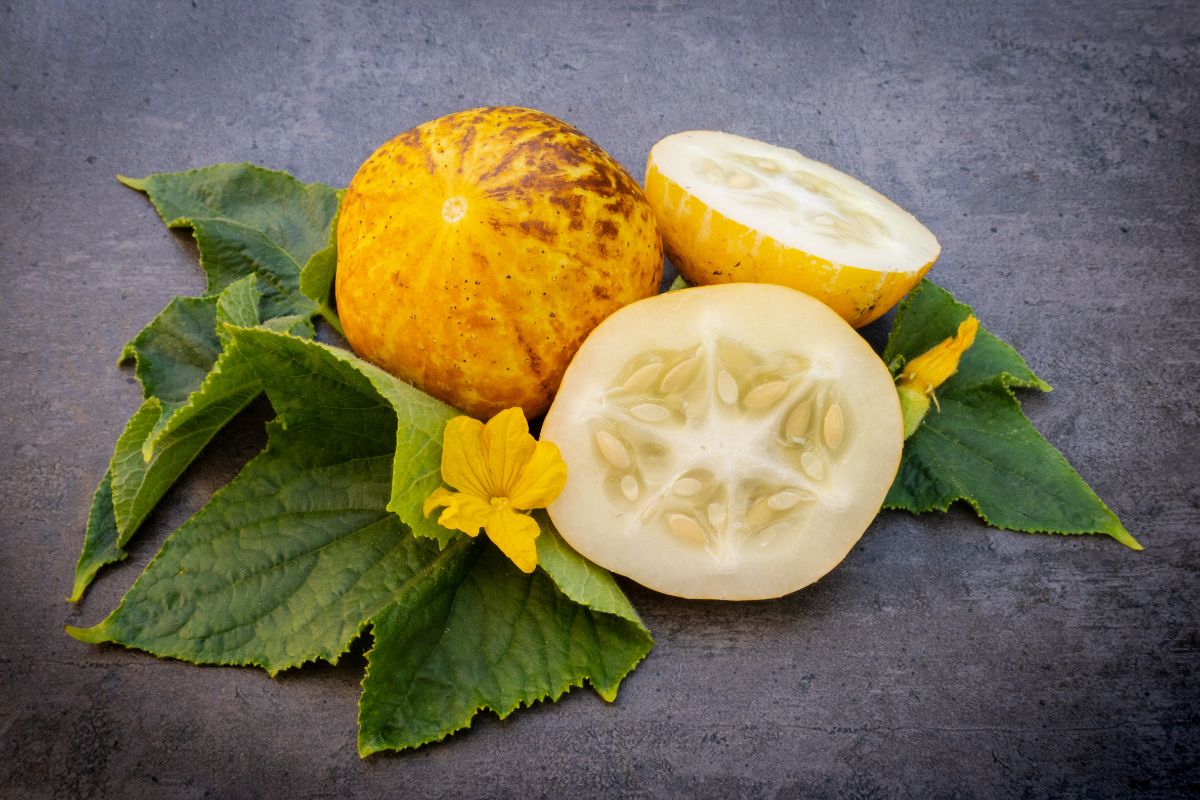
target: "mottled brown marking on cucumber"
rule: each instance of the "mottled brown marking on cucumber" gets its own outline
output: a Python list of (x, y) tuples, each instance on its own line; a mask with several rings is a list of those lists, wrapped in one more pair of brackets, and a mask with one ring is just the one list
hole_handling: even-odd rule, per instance
[(422, 134), (421, 125), (410, 129), (398, 135), (392, 140), (393, 144), (397, 143), (409, 148), (416, 149), (420, 147), (422, 139)]
[(619, 229), (612, 221), (605, 219), (597, 221), (595, 228), (596, 235), (605, 238), (616, 238), (619, 234)]
[(497, 110), (492, 107), (483, 107), (475, 110), (473, 114), (469, 117), (468, 122), (475, 126), (487, 123), (491, 115)]
[(501, 128), (498, 132), (499, 135), (513, 141), (518, 140), (530, 132), (536, 130), (536, 126), (531, 125), (511, 124)]
[(570, 167), (578, 167), (586, 161), (583, 155), (579, 152), (580, 149), (593, 150), (585, 145), (590, 144), (590, 140), (587, 140), (584, 136), (585, 148), (578, 148), (579, 139), (566, 139), (576, 146), (568, 147), (564, 147), (556, 149), (555, 154), (564, 164)]
[(556, 238), (556, 231), (551, 225), (543, 220), (523, 220), (518, 223), (518, 226), (522, 232), (531, 237), (543, 242), (548, 243), (554, 242)]
[[(489, 199), (505, 202), (523, 197), (524, 193), (519, 190), (511, 184), (506, 184), (483, 191), (483, 196)], [(499, 226), (495, 228), (499, 231)]]
[(525, 337), (518, 327), (514, 332), (518, 343), (527, 356), (532, 376), (537, 382), (542, 392), (543, 398), (548, 397), (552, 394), (553, 390), (547, 380), (547, 376), (543, 375), (544, 361)]
[(562, 209), (570, 216), (578, 216), (582, 211), (584, 203), (583, 197), (574, 193), (562, 195), (552, 195), (548, 197), (549, 203)]
[(566, 213), (568, 228), (573, 231), (583, 230), (585, 218), (584, 210), (585, 202), (583, 197), (573, 193), (560, 194), (550, 193), (548, 197), (549, 202)]
[(458, 151), (460, 155), (457, 173), (462, 173), (466, 158), (475, 140), (477, 134), (476, 127), (472, 125), (468, 125), (459, 140)]
[[(513, 143), (505, 151), (502, 157), (492, 168), (480, 175), (478, 181), (482, 183), (499, 176), (508, 171), (516, 159), (524, 156), (528, 153), (536, 153), (544, 147), (544, 140), (555, 137), (556, 132), (551, 130), (545, 130), (519, 141), (513, 136), (506, 137)], [(508, 128), (500, 132), (502, 136), (507, 133)]]
[(536, 164), (536, 172), (545, 175), (557, 175), (561, 173), (562, 169), (562, 165), (552, 157), (547, 154), (542, 154), (541, 158)]

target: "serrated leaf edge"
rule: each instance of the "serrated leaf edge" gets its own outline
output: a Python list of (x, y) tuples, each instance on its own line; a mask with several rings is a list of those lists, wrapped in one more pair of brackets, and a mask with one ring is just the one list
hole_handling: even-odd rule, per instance
[[(251, 658), (201, 660), (160, 653), (139, 644), (120, 642), (108, 631), (112, 621), (125, 605), (126, 600), (155, 563), (169, 554), (178, 531), (188, 525), (197, 524), (212, 512), (213, 504), (233, 485), (233, 480), (216, 491), (205, 505), (169, 536), (115, 609), (94, 625), (86, 627), (64, 626), (66, 633), (79, 641), (94, 644), (114, 643), (126, 648), (141, 651), (160, 659), (219, 666), (253, 666), (263, 669), (273, 678), (282, 672), (320, 661), (335, 664), (349, 649), (352, 643), (362, 635), (375, 617), (384, 611), (409, 584), (441, 566), (443, 559), (449, 555), (446, 550), (440, 551), (437, 557), (412, 575), (383, 601), (355, 622), (356, 631), (334, 650), (323, 649), (294, 662), (268, 663)], [(244, 469), (274, 452), (270, 439), (267, 445)], [(267, 427), (285, 430), (286, 426), (273, 419)]]
[[(502, 721), (518, 710), (546, 702), (556, 702), (572, 690), (590, 685), (604, 701), (611, 703), (616, 701), (620, 684), (646, 659), (653, 644), (649, 632), (637, 621), (632, 621), (618, 615), (596, 610), (585, 604), (577, 602), (559, 588), (558, 584), (547, 574), (555, 588), (578, 607), (580, 611), (613, 617), (634, 629), (646, 645), (640, 656), (615, 678), (611, 687), (604, 688), (597, 686), (593, 678), (586, 676), (568, 680), (564, 683), (543, 693), (518, 699), (506, 708), (498, 709), (485, 702), (467, 710), (459, 721), (450, 723), (421, 741), (413, 744), (393, 745), (377, 742), (369, 742), (364, 735), (360, 717), (358, 728), (358, 751), (360, 758), (387, 751), (400, 752), (417, 749), (426, 745), (437, 743), (462, 730), (469, 729), (480, 712), (489, 711)], [(372, 668), (369, 649), (367, 653), (367, 664), (360, 686), (365, 690), (367, 680)], [(360, 714), (363, 693), (360, 692), (359, 700)], [(455, 588), (455, 593), (461, 590), (461, 585)]]
[[(344, 190), (332, 187), (322, 182), (305, 183), (284, 170), (274, 170), (248, 161), (238, 162), (221, 162), (203, 167), (171, 173), (153, 173), (142, 178), (133, 178), (119, 174), (115, 177), (121, 184), (146, 195), (157, 215), (169, 229), (191, 228), (191, 237), (199, 244), (195, 226), (196, 222), (213, 221), (237, 227), (261, 235), (260, 231), (230, 218), (219, 216), (182, 216), (169, 219), (150, 190), (150, 177), (157, 174), (168, 174), (174, 176), (191, 176), (224, 167), (268, 174), (280, 177), (306, 190), (329, 190), (336, 199), (336, 209), (329, 222), (331, 243), (335, 242), (336, 222)], [(311, 303), (314, 307), (310, 315), (320, 312), (325, 317), (320, 303), (303, 292), (298, 282), (296, 293), (272, 281), (268, 276), (256, 270), (253, 274), (285, 295)], [(328, 245), (312, 254), (304, 264), (299, 264), (293, 256), (270, 239), (266, 239), (274, 249), (283, 254), (296, 268), (298, 281), (303, 274), (304, 267), (319, 253), (328, 249)], [(202, 252), (199, 261), (207, 282), (208, 274)], [(221, 290), (208, 288), (202, 297), (218, 295)], [(340, 322), (334, 326), (340, 331)]]
[[(891, 510), (902, 510), (917, 514), (933, 511), (945, 512), (957, 502), (964, 502), (971, 506), (978, 517), (988, 526), (998, 530), (1008, 530), (1021, 533), (1072, 535), (1107, 535), (1136, 552), (1145, 549), (1127, 529), (1116, 514), (1101, 499), (1057, 447), (1042, 434), (1024, 412), (1018, 397), (1006, 379), (1007, 373), (1000, 373), (993, 381), (995, 386), (1004, 392), (1013, 403), (1018, 413), (1031, 429), (1053, 452), (1067, 469), (1074, 473), (1115, 525), (1113, 529), (1086, 531), (1067, 531), (1029, 527), (1007, 527), (994, 524), (984, 513), (975, 499), (961, 494), (949, 499), (943, 504), (934, 503), (927, 507), (913, 508), (898, 504), (884, 504), (883, 508)], [(936, 429), (929, 427), (928, 422), (940, 411), (932, 411), (917, 429), (913, 436), (937, 434)], [(991, 386), (990, 382), (977, 385), (984, 388)], [(943, 436), (951, 444), (959, 444)]]

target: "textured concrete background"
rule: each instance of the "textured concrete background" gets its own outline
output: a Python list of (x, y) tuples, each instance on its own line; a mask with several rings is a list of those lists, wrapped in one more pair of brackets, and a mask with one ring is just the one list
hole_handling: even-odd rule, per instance
[[(95, 3), (2, 3), (0, 21), (0, 605), (0, 796), (7, 797), (821, 797), (1179, 797), (1200, 792), (1200, 541), (1198, 264), (1200, 251), (1200, 23), (1195, 3), (889, 2), (798, 5), (757, 3), (471, 4)], [(846, 563), (818, 585), (781, 601), (740, 605), (685, 603), (627, 587), (659, 644), (610, 706), (584, 690), (500, 722), (486, 714), (467, 732), (417, 752), (359, 760), (353, 751), (360, 662), (292, 671), (275, 680), (253, 670), (195, 667), (67, 639), (63, 623), (91, 624), (112, 608), (165, 536), (261, 446), (266, 407), (254, 409), (218, 440), (149, 522), (130, 562), (106, 574), (78, 610), (65, 604), (91, 493), (139, 393), (130, 373), (112, 366), (121, 346), (174, 295), (203, 289), (189, 239), (166, 232), (145, 200), (112, 177), (246, 159), (340, 186), (374, 147), (401, 129), (449, 111), (492, 102), (531, 105), (569, 119), (641, 177), (647, 149), (664, 134), (695, 127), (720, 128), (794, 147), (865, 179), (925, 220), (945, 246), (933, 277), (967, 301), (1057, 389), (1047, 397), (1026, 397), (1026, 411), (1147, 546), (1137, 555), (1102, 537), (1043, 537), (987, 530), (969, 514), (881, 516)]]

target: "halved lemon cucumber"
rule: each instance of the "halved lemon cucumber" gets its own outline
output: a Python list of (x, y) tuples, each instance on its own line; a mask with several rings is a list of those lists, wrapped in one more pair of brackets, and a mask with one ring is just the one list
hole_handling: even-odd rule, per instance
[(799, 589), (824, 575), (844, 558), (875, 516), (896, 473), (903, 443), (900, 407), (890, 373), (864, 340), (831, 309), (803, 293), (780, 286), (747, 283), (684, 289), (637, 302), (613, 313), (591, 333), (569, 366), (540, 434), (559, 447), (570, 471), (566, 487), (548, 511), (564, 538), (588, 559), (658, 591), (683, 597), (740, 600), (776, 597)]
[(764, 282), (792, 287), (820, 299), (856, 328), (871, 322), (891, 308), (919, 281), (941, 252), (935, 236), (911, 215), (884, 196), (850, 176), (789, 149), (730, 134), (710, 131), (690, 131), (665, 137), (651, 149), (646, 174), (646, 194), (656, 214), (668, 257), (688, 283)]

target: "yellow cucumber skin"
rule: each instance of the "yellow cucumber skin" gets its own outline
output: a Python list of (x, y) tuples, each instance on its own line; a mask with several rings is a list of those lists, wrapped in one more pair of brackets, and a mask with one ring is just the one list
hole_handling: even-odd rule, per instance
[(575, 350), (602, 319), (626, 304), (658, 292), (663, 255), (654, 217), (640, 186), (615, 160), (579, 131), (553, 116), (528, 108), (502, 107), (466, 110), (419, 125), (382, 145), (360, 168), (345, 194), (338, 222), (337, 304), (347, 339), (359, 355), (441, 399), (481, 419), (517, 405), (531, 418), (545, 411)]
[(647, 166), (645, 186), (647, 198), (657, 217), (666, 255), (685, 280), (694, 285), (740, 282), (773, 283), (799, 290), (822, 301), (854, 327), (861, 327), (887, 313), (933, 266), (934, 260), (911, 272), (886, 272), (835, 263), (782, 243), (720, 213), (701, 201), (659, 170), (652, 159)]

